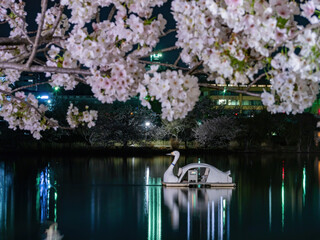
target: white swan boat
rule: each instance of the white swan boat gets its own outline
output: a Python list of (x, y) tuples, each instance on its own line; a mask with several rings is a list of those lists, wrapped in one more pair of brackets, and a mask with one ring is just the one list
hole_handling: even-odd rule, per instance
[(217, 187), (227, 188), (230, 187), (235, 187), (235, 183), (232, 183), (232, 177), (230, 177), (230, 171), (224, 172), (208, 164), (202, 163), (192, 163), (185, 166), (181, 168), (179, 168), (177, 177), (173, 172), (173, 169), (178, 160), (179, 160), (180, 154), (178, 151), (174, 151), (166, 155), (174, 156), (173, 162), (171, 164), (164, 174), (162, 185), (169, 187), (190, 187), (194, 186)]

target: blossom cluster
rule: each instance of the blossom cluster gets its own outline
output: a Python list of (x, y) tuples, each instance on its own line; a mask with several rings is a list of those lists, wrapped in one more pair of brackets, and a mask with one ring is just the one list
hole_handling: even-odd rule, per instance
[[(319, 72), (319, 39), (314, 30), (307, 29), (296, 21), (295, 16), (299, 15), (306, 18), (310, 26), (320, 22), (315, 13), (320, 9), (320, 0), (309, 0), (300, 5), (295, 1), (282, 0), (260, 1), (227, 0), (223, 1), (205, 0), (193, 1), (173, 0), (172, 9), (178, 28), (176, 45), (182, 48), (181, 60), (193, 67), (200, 59), (211, 80), (215, 80), (219, 84), (247, 84), (255, 78), (259, 70), (267, 67), (275, 52), (281, 47), (287, 52), (285, 57), (278, 58), (282, 67), (274, 69), (268, 73), (273, 84), (271, 93), (262, 93), (263, 102), (271, 112), (281, 112), (294, 113), (301, 112), (312, 104), (318, 92)], [(294, 35), (300, 30), (302, 34), (297, 39)], [(296, 67), (299, 63), (301, 68)]]
[[(46, 11), (44, 20), (43, 29), (41, 33), (42, 36), (44, 36), (48, 34), (51, 30), (57, 20), (58, 19), (56, 19), (58, 15), (59, 9), (57, 6), (49, 8), (47, 11)], [(57, 26), (53, 33), (53, 36), (56, 37), (63, 37), (70, 26), (67, 16), (64, 14), (62, 14), (60, 18)], [(41, 15), (39, 12), (36, 19), (37, 24), (41, 23), (40, 22)]]
[[(24, 20), (27, 14), (24, 10), (25, 4), (22, 0), (0, 0), (0, 24), (3, 20), (8, 22), (11, 29), (10, 33), (10, 37), (12, 38), (25, 36), (26, 29), (28, 25)], [(8, 13), (9, 10), (9, 15)]]
[[(139, 95), (142, 104), (150, 108), (152, 101), (160, 101), (162, 109), (162, 117), (171, 120), (184, 117), (192, 109), (200, 94), (197, 78), (189, 74), (194, 71), (169, 70), (161, 72), (155, 66), (148, 70), (142, 60), (150, 55), (164, 34), (166, 21), (161, 14), (153, 14), (153, 8), (162, 6), (167, 0), (61, 0), (60, 4), (67, 9), (68, 14), (59, 14), (62, 6), (49, 7), (46, 11), (39, 44), (33, 44), (35, 33), (27, 31), (25, 4), (22, 0), (0, 0), (0, 22), (8, 22), (11, 29), (9, 39), (22, 40), (18, 45), (0, 46), (0, 60), (29, 68), (29, 56), (36, 46), (39, 54), (46, 56), (45, 64), (36, 56), (30, 60), (51, 70), (45, 74), (52, 79), (48, 82), (54, 87), (63, 87), (67, 90), (73, 90), (79, 81), (90, 86), (95, 97), (103, 103), (111, 103), (115, 101), (125, 101), (134, 96)], [(262, 101), (269, 111), (274, 112), (299, 113), (311, 105), (319, 91), (320, 73), (320, 59), (319, 18), (320, 0), (308, 0), (301, 2), (286, 0), (257, 1), (253, 0), (173, 0), (171, 6), (177, 29), (176, 47), (181, 48), (181, 60), (191, 68), (202, 63), (204, 73), (208, 75), (208, 80), (213, 80), (219, 84), (243, 85), (252, 83), (263, 72), (272, 85), (269, 93), (265, 91), (261, 94)], [(11, 128), (29, 129), (38, 139), (42, 130), (49, 126), (49, 121), (44, 116), (46, 108), (30, 95), (26, 96), (19, 92), (9, 101), (4, 96), (4, 92), (12, 93), (11, 85), (20, 78), (20, 72), (16, 67), (0, 69), (0, 74), (6, 75), (6, 82), (0, 84), (1, 95), (2, 115), (9, 123)], [(93, 126), (97, 116), (96, 111), (87, 111), (81, 112), (71, 104), (67, 116), (69, 124), (73, 127), (83, 124)], [(39, 13), (35, 21), (39, 24), (42, 18)], [(34, 118), (30, 117), (33, 113), (37, 113)]]
[(166, 119), (171, 121), (175, 119), (184, 118), (188, 112), (192, 110), (200, 95), (200, 92), (197, 79), (196, 77), (189, 75), (185, 75), (180, 71), (173, 71), (169, 70), (160, 73), (156, 72), (157, 67), (153, 67), (151, 70), (146, 73), (143, 82), (139, 86), (138, 92), (140, 93), (139, 97), (143, 105), (151, 108), (150, 101), (157, 100), (161, 103), (162, 111), (162, 118)]
[(99, 7), (103, 8), (104, 7), (108, 7), (112, 4), (119, 12), (118, 16), (124, 17), (129, 13), (133, 13), (138, 14), (139, 17), (148, 18), (152, 15), (152, 8), (156, 6), (162, 6), (167, 0), (71, 0), (73, 1), (67, 0), (61, 0), (61, 4), (67, 6), (72, 11), (71, 14), (70, 22), (79, 25), (80, 28), (93, 19), (96, 15)]
[[(42, 104), (39, 105), (37, 99), (31, 93), (26, 96), (24, 92), (16, 92), (14, 96), (6, 97), (5, 93), (0, 94), (0, 102), (1, 108), (0, 115), (4, 120), (8, 122), (9, 128), (15, 130), (18, 128), (25, 130), (30, 131), (34, 138), (38, 139), (42, 138), (40, 132), (45, 130), (51, 127), (56, 129), (58, 125), (56, 121), (52, 119), (48, 119), (44, 117), (44, 113), (48, 108)], [(9, 90), (9, 88), (4, 85), (0, 85), (0, 90)]]
[[(71, 128), (74, 128), (78, 126), (79, 125), (85, 125), (90, 128), (94, 126), (95, 126), (95, 121), (96, 121), (98, 116), (98, 112), (94, 110), (89, 110), (91, 111), (86, 110), (81, 112), (77, 107), (74, 107), (72, 103), (71, 103), (68, 108), (67, 115), (67, 121)], [(88, 109), (88, 106), (86, 106), (86, 109)]]

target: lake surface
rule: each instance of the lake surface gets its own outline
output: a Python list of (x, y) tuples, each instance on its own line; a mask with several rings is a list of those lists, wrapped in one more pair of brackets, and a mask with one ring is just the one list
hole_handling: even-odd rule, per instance
[(42, 240), (46, 238), (45, 230), (52, 224), (57, 222), (57, 228), (64, 240), (85, 239), (144, 239), (148, 240), (173, 239), (319, 239), (320, 231), (320, 156), (304, 154), (239, 154), (235, 155), (216, 155), (182, 156), (177, 165), (181, 167), (191, 162), (205, 162), (211, 164), (224, 171), (231, 170), (231, 176), (237, 185), (236, 189), (182, 188), (166, 188), (161, 186), (161, 177), (171, 162), (171, 156), (138, 157), (70, 158), (54, 157), (0, 157), (0, 239)]

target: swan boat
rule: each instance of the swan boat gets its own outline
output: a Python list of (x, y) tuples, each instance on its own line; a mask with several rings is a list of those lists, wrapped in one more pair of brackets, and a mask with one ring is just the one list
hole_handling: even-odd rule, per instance
[(174, 156), (173, 160), (171, 164), (164, 174), (162, 185), (169, 187), (196, 187), (200, 186), (209, 187), (234, 188), (236, 183), (232, 183), (232, 177), (230, 177), (230, 171), (224, 172), (208, 164), (202, 163), (192, 163), (187, 165), (183, 167), (178, 169), (178, 175), (173, 174), (173, 169), (178, 160), (179, 160), (180, 154), (178, 151), (174, 151), (166, 155)]

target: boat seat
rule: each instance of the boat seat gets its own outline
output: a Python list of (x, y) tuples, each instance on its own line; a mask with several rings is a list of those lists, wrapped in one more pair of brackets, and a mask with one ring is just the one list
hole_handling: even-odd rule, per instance
[(177, 176), (180, 177), (182, 173), (182, 168), (180, 168), (179, 167)]
[(204, 174), (201, 178), (201, 182), (206, 182), (210, 171), (209, 167), (208, 169), (207, 167)]

